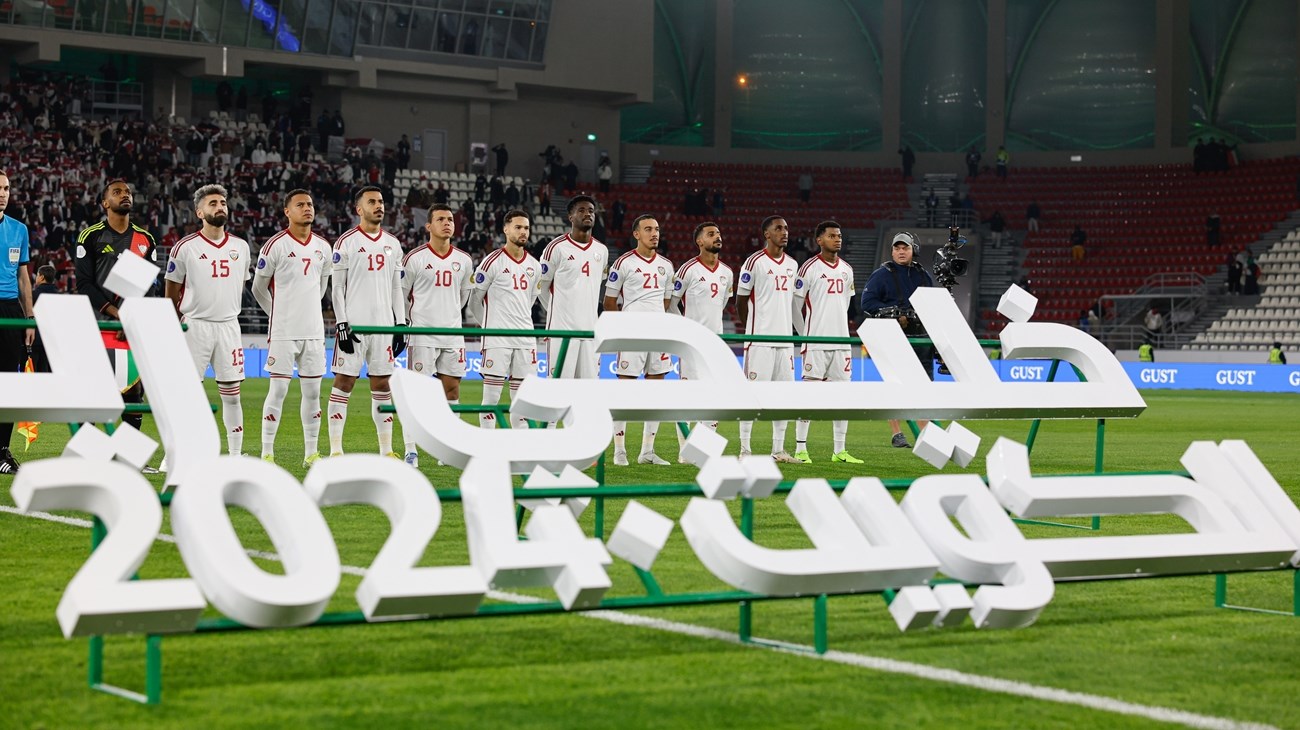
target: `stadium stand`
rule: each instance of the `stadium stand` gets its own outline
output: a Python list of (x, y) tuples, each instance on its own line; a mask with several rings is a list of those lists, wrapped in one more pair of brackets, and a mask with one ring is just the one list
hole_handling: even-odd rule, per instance
[[(1024, 266), (1041, 301), (1035, 319), (1073, 323), (1100, 295), (1133, 293), (1152, 274), (1194, 272), (1206, 277), (1220, 270), (1227, 252), (1252, 244), (1297, 205), (1295, 189), (1300, 160), (1290, 158), (1247, 162), (1227, 172), (1195, 173), (1190, 165), (1166, 165), (1101, 168), (1017, 168), (1007, 180), (988, 175), (971, 180), (971, 194), (983, 216), (1000, 209), (1026, 250)], [(1071, 260), (1068, 241), (1076, 224), (1088, 234), (1087, 254), (1081, 263)], [(1212, 247), (1206, 242), (1205, 221), (1214, 212), (1223, 220), (1219, 247)], [(1032, 200), (1043, 208), (1040, 232), (1025, 233), (1025, 211)], [(982, 312), (988, 331), (997, 332), (1006, 321), (993, 311)]]
[(1230, 308), (1225, 315), (1211, 323), (1207, 330), (1198, 334), (1186, 349), (1220, 351), (1243, 349), (1267, 349), (1273, 342), (1280, 342), (1285, 350), (1300, 348), (1300, 229), (1289, 232), (1285, 239), (1275, 244), (1258, 258), (1260, 267), (1265, 272), (1261, 297), (1256, 305)]

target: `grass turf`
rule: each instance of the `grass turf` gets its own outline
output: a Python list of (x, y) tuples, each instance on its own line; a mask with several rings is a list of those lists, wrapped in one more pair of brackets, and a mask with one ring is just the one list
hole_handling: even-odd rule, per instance
[[(147, 709), (85, 689), (86, 642), (63, 640), (53, 616), (58, 597), (87, 554), (88, 530), (0, 512), (0, 697), (6, 727), (273, 725), (308, 723), (324, 726), (460, 726), (839, 727), (848, 725), (1105, 727), (1146, 726), (1150, 720), (929, 681), (576, 616), (540, 616), (222, 634), (164, 639), (164, 703)], [(900, 635), (878, 596), (830, 599), (830, 648), (1247, 721), (1300, 728), (1294, 697), (1300, 684), (1300, 619), (1214, 609), (1212, 577), (1058, 585), (1055, 598), (1032, 628), (1015, 631), (976, 631), (972, 626)], [(1294, 500), (1300, 497), (1300, 464), (1294, 456), (1300, 395), (1148, 391), (1148, 410), (1138, 419), (1107, 422), (1105, 464), (1108, 470), (1176, 469), (1182, 452), (1193, 439), (1245, 438)], [(848, 449), (868, 463), (858, 467), (830, 463), (830, 424), (818, 423), (809, 439), (816, 464), (784, 466), (786, 477), (915, 476), (933, 471), (905, 450), (890, 448), (883, 423), (851, 423)], [(1095, 422), (1044, 422), (1032, 459), (1036, 474), (1092, 470)], [(336, 507), (325, 511), (345, 565), (367, 566), (389, 533), (386, 519), (373, 507)], [(676, 528), (654, 571), (666, 591), (719, 589)], [(811, 603), (783, 600), (755, 606), (755, 635), (810, 644)], [(1230, 601), (1287, 610), (1292, 590), (1289, 572), (1232, 577)], [(802, 547), (808, 542), (777, 497), (756, 504), (756, 540), (771, 547)], [(109, 638), (106, 681), (130, 687), (142, 687), (142, 638)], [(467, 556), (459, 505), (449, 504), (423, 564), (462, 564)], [(645, 615), (735, 632), (737, 610), (733, 605), (640, 611)], [(608, 467), (607, 484), (690, 482), (694, 467), (677, 465)], [(1071, 531), (1068, 537), (1186, 530), (1176, 517), (1149, 515), (1102, 519), (1102, 533)], [(302, 478), (295, 387), (286, 403), (277, 451), (281, 464)], [(145, 578), (186, 575), (174, 544), (156, 543), (140, 574)], [(256, 452), (264, 379), (245, 383), (246, 451)], [(372, 423), (354, 404), (345, 448), (353, 452), (376, 450)], [(982, 438), (981, 458), (998, 434), (1024, 440), (1027, 422), (967, 422)], [(271, 543), (249, 514), (233, 509), (231, 517), (249, 549), (271, 550)], [(50, 424), (26, 458), (53, 457), (66, 439), (66, 429)], [(616, 560), (612, 595), (637, 595), (640, 585), (629, 565)], [(454, 487), (459, 473), (423, 455), (423, 471), (437, 487)], [(356, 577), (345, 575), (330, 610), (355, 610)], [(643, 500), (669, 517), (679, 517), (686, 498)], [(660, 455), (674, 457), (676, 441), (665, 427), (658, 439)], [(769, 429), (759, 423), (753, 441), (756, 453), (767, 451)], [(1029, 537), (1062, 536), (1060, 528), (1025, 526)], [(605, 529), (613, 526), (623, 504), (609, 500)], [(477, 383), (466, 382), (462, 402), (478, 402)], [(8, 477), (0, 477), (0, 504), (11, 505)], [(640, 427), (631, 425), (629, 452), (636, 454)], [(734, 451), (735, 424), (722, 425)], [(364, 382), (352, 401), (367, 404)], [(590, 531), (593, 509), (582, 518)]]

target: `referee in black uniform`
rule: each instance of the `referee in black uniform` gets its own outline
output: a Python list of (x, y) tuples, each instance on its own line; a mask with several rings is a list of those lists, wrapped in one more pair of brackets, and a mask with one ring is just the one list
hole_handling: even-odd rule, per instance
[[(105, 288), (104, 284), (119, 255), (128, 251), (157, 266), (157, 253), (154, 238), (146, 229), (131, 222), (130, 215), (133, 208), (133, 195), (130, 185), (123, 179), (112, 179), (106, 185), (101, 196), (101, 206), (105, 212), (105, 218), (82, 231), (76, 238), (74, 257), (78, 293), (88, 297), (100, 320), (119, 320), (118, 307), (124, 299)], [(142, 403), (144, 391), (138, 377), (131, 373), (122, 392), (125, 403)], [(105, 342), (110, 351), (109, 360), (118, 368), (115, 352), (123, 349), (124, 333), (104, 332)], [(142, 427), (142, 414), (123, 414), (123, 421), (138, 429)], [(148, 295), (158, 295), (156, 281)]]

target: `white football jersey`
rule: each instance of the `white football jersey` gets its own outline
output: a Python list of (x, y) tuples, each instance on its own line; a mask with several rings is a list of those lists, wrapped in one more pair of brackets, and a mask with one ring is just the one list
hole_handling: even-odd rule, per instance
[(226, 234), (222, 241), (214, 242), (198, 232), (182, 239), (172, 247), (165, 279), (183, 285), (180, 311), (184, 321), (197, 320), (223, 322), (237, 319), (241, 310), (245, 283), (251, 276), (251, 259), (249, 246), (242, 238)]
[(672, 298), (675, 303), (680, 301), (682, 314), (691, 320), (701, 324), (718, 335), (723, 332), (723, 316), (727, 303), (734, 292), (734, 275), (731, 269), (719, 260), (711, 270), (696, 256), (683, 264), (676, 273)]
[(565, 234), (552, 240), (547, 246), (542, 257), (539, 282), (540, 294), (547, 301), (547, 328), (565, 330), (594, 330), (607, 260), (607, 247), (594, 238), (587, 245), (579, 244)]
[[(797, 274), (796, 263), (793, 258), (783, 253), (779, 259), (772, 258), (764, 248), (749, 256), (742, 269), (737, 287), (737, 294), (749, 298), (748, 318), (746, 324), (746, 334), (789, 336), (793, 334), (792, 313), (793, 292)], [(756, 346), (784, 347), (789, 345), (756, 342)]]
[[(520, 260), (513, 259), (503, 247), (486, 256), (474, 275), (474, 296), (484, 296), (484, 328), (533, 329), (532, 308), (538, 295), (537, 282), (541, 265), (535, 258), (525, 252)], [(481, 349), (496, 348), (535, 348), (538, 340), (528, 337), (490, 337), (484, 336)]]
[(262, 248), (257, 265), (256, 276), (271, 278), (272, 311), (270, 317), (269, 340), (324, 340), (324, 327), (321, 301), (325, 293), (331, 269), (330, 265), (331, 247), (326, 240), (313, 232), (306, 241), (298, 241), (287, 229), (274, 235)]
[(636, 312), (665, 312), (664, 301), (670, 298), (673, 290), (674, 271), (672, 262), (655, 252), (649, 260), (643, 258), (634, 250), (622, 255), (611, 265), (607, 279), (605, 295), (617, 298), (621, 296), (621, 311)]
[(342, 235), (335, 244), (333, 255), (333, 271), (347, 275), (343, 281), (336, 277), (333, 294), (335, 320), (353, 325), (389, 326), (405, 322), (405, 309), (401, 284), (401, 268), (402, 248), (396, 238), (384, 230), (372, 237), (357, 227)]
[[(446, 256), (440, 256), (427, 244), (414, 249), (402, 261), (402, 287), (407, 303), (408, 322), (414, 327), (433, 327), (458, 328), (463, 326), (462, 311), (470, 295), (473, 265), (470, 255), (452, 245)], [(464, 336), (412, 335), (411, 346), (456, 349), (464, 348)]]
[[(819, 255), (808, 259), (800, 269), (795, 285), (795, 302), (802, 316), (805, 334), (811, 336), (848, 337), (848, 309), (854, 295), (854, 276), (851, 266), (840, 257), (833, 266)], [(842, 344), (808, 343), (802, 346), (804, 350), (837, 350), (850, 349), (852, 345)]]

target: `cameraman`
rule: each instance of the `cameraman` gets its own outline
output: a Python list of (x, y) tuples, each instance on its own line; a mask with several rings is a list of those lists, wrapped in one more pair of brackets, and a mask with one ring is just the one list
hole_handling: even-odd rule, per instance
[[(897, 318), (908, 337), (926, 336), (924, 327), (911, 308), (910, 297), (917, 288), (935, 286), (931, 275), (914, 259), (921, 249), (912, 233), (900, 232), (893, 237), (891, 245), (891, 260), (884, 263), (871, 274), (861, 297), (861, 307), (866, 316)], [(912, 346), (929, 376), (933, 380), (934, 348), (929, 344)], [(891, 443), (894, 447), (905, 448), (911, 446), (901, 432), (899, 420), (891, 419), (889, 424), (893, 433)], [(919, 422), (919, 426), (923, 428), (926, 422)]]

